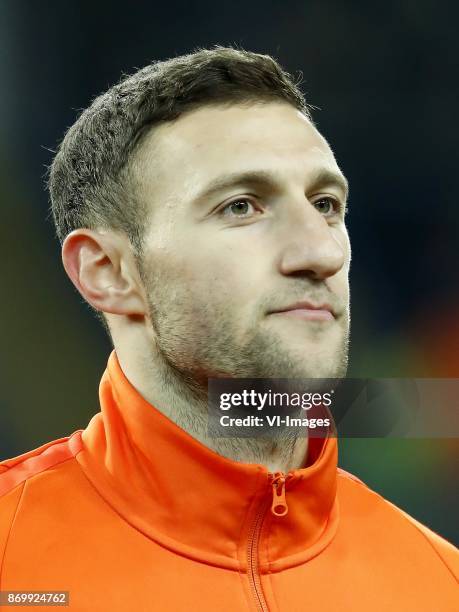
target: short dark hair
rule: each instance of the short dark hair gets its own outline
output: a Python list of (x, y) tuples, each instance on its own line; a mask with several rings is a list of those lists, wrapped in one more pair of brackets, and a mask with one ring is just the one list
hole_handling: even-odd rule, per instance
[[(309, 108), (297, 82), (279, 64), (273, 57), (236, 48), (217, 45), (210, 49), (199, 49), (192, 53), (167, 60), (154, 62), (131, 75), (123, 76), (120, 82), (98, 97), (81, 113), (76, 121), (67, 131), (48, 170), (47, 181), (51, 202), (50, 211), (53, 217), (58, 238), (62, 245), (67, 234), (76, 228), (110, 229), (124, 232), (130, 241), (138, 263), (142, 260), (144, 232), (148, 218), (148, 212), (134, 184), (130, 163), (145, 134), (156, 125), (176, 119), (186, 112), (205, 105), (279, 101), (287, 102), (311, 119)], [(105, 319), (100, 312), (96, 314), (110, 334)]]

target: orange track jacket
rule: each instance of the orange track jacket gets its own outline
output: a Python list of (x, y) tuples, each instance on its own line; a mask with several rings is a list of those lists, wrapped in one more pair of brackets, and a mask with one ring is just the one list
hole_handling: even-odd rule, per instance
[[(265, 466), (231, 461), (205, 447), (147, 402), (127, 380), (113, 350), (100, 383), (101, 411), (93, 417), (86, 428), (0, 464), (0, 591), (69, 591), (69, 610), (95, 612), (230, 612), (249, 611), (294, 612), (459, 612), (459, 550), (337, 467), (337, 439), (310, 440), (307, 466), (287, 473), (269, 473)], [(38, 609), (56, 609), (46, 605)]]

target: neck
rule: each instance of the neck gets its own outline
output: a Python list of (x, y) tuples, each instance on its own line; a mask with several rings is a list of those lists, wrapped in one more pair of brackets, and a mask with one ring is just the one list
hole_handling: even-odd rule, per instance
[(210, 436), (208, 432), (208, 414), (207, 389), (174, 368), (156, 351), (152, 352), (151, 345), (144, 353), (141, 349), (142, 343), (134, 342), (132, 347), (116, 344), (115, 348), (120, 365), (126, 377), (143, 397), (177, 425), (209, 448), (222, 456), (235, 461), (262, 464), (271, 472), (279, 471), (286, 472), (306, 466), (308, 438), (294, 434), (276, 439), (272, 438), (221, 438)]

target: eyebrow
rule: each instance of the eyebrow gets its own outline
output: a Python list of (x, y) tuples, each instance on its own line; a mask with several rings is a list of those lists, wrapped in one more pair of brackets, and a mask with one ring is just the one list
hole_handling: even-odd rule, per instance
[[(222, 191), (243, 185), (268, 188), (274, 191), (279, 190), (279, 183), (274, 173), (263, 170), (252, 170), (250, 171), (232, 173), (219, 177), (213, 181), (206, 187), (193, 199), (195, 203), (200, 203), (216, 195)], [(331, 185), (337, 187), (343, 192), (346, 201), (349, 193), (349, 187), (347, 179), (340, 173), (324, 168), (320, 168), (314, 172), (309, 182), (308, 190), (317, 190)]]

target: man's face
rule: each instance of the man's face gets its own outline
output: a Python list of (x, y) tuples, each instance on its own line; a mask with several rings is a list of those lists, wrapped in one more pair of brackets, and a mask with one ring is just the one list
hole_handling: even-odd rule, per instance
[[(340, 377), (346, 373), (349, 327), (349, 285), (350, 245), (344, 221), (345, 193), (342, 174), (326, 141), (302, 114), (289, 105), (280, 102), (245, 106), (208, 106), (188, 113), (174, 122), (161, 125), (148, 136), (139, 155), (136, 167), (152, 215), (147, 232), (143, 268), (151, 322), (150, 332), (153, 342), (169, 364), (195, 382), (206, 385), (208, 377), (232, 376), (241, 377), (314, 378)], [(304, 319), (291, 313), (272, 313), (300, 301), (308, 301), (316, 305), (328, 303), (334, 311), (334, 316), (323, 320)]]

